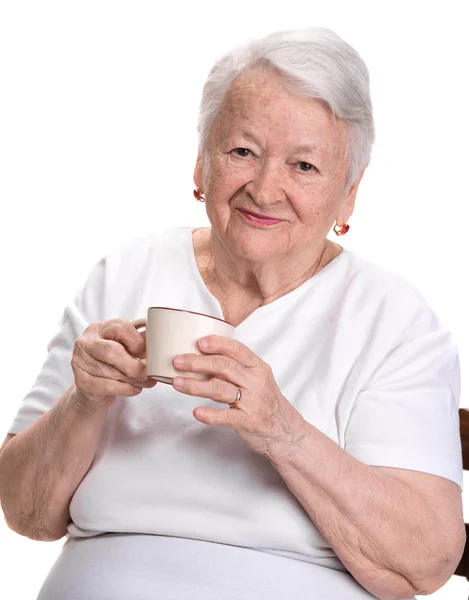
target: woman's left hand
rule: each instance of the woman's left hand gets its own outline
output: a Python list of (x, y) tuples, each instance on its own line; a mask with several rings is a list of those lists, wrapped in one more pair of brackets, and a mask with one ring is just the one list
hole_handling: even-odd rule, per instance
[[(190, 395), (204, 397), (229, 405), (235, 401), (240, 387), (241, 399), (232, 409), (214, 409), (207, 407), (197, 407), (193, 413), (198, 420), (209, 425), (219, 425), (233, 428), (248, 445), (256, 452), (272, 459), (277, 459), (293, 450), (295, 443), (306, 434), (304, 419), (282, 394), (275, 380), (271, 367), (257, 356), (245, 345), (235, 339), (214, 335), (199, 339), (198, 345), (202, 354), (185, 354), (174, 357), (173, 364), (178, 370), (199, 372), (212, 375), (211, 379), (204, 381), (186, 377), (178, 377), (173, 380), (174, 389)], [(178, 364), (177, 357), (183, 358), (184, 362)], [(202, 345), (205, 340), (208, 346)]]

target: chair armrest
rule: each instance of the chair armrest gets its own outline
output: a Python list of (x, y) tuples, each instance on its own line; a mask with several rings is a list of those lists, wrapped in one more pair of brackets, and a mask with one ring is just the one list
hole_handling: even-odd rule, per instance
[(469, 470), (469, 409), (460, 408), (459, 411), (460, 433), (462, 450), (463, 468), (465, 470)]

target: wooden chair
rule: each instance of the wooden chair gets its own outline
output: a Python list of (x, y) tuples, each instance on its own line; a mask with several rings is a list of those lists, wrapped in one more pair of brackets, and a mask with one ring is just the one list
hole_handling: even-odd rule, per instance
[[(465, 470), (469, 470), (469, 410), (464, 408), (460, 408), (459, 411), (460, 431), (462, 446), (463, 468)], [(466, 543), (463, 555), (459, 564), (455, 572), (455, 575), (465, 577), (469, 582), (469, 523), (465, 523), (466, 533)]]

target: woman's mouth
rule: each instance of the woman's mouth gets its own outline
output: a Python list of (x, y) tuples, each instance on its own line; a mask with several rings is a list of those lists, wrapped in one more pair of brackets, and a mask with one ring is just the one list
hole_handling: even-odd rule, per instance
[(274, 219), (262, 217), (258, 217), (248, 212), (241, 209), (237, 209), (248, 221), (254, 224), (262, 226), (271, 226), (281, 222), (283, 221), (279, 219)]

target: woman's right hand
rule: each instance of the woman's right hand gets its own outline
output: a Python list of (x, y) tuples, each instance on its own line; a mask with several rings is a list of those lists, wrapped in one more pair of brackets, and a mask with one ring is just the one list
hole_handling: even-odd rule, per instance
[(74, 399), (80, 409), (90, 412), (104, 408), (113, 404), (117, 395), (129, 397), (136, 396), (145, 388), (152, 388), (158, 382), (151, 378), (147, 378), (145, 365), (138, 359), (146, 357), (146, 345), (145, 332), (139, 333), (133, 324), (129, 321), (118, 319), (114, 319), (106, 321), (94, 323), (87, 327), (81, 336), (76, 340), (71, 363), (75, 378), (75, 388)]

